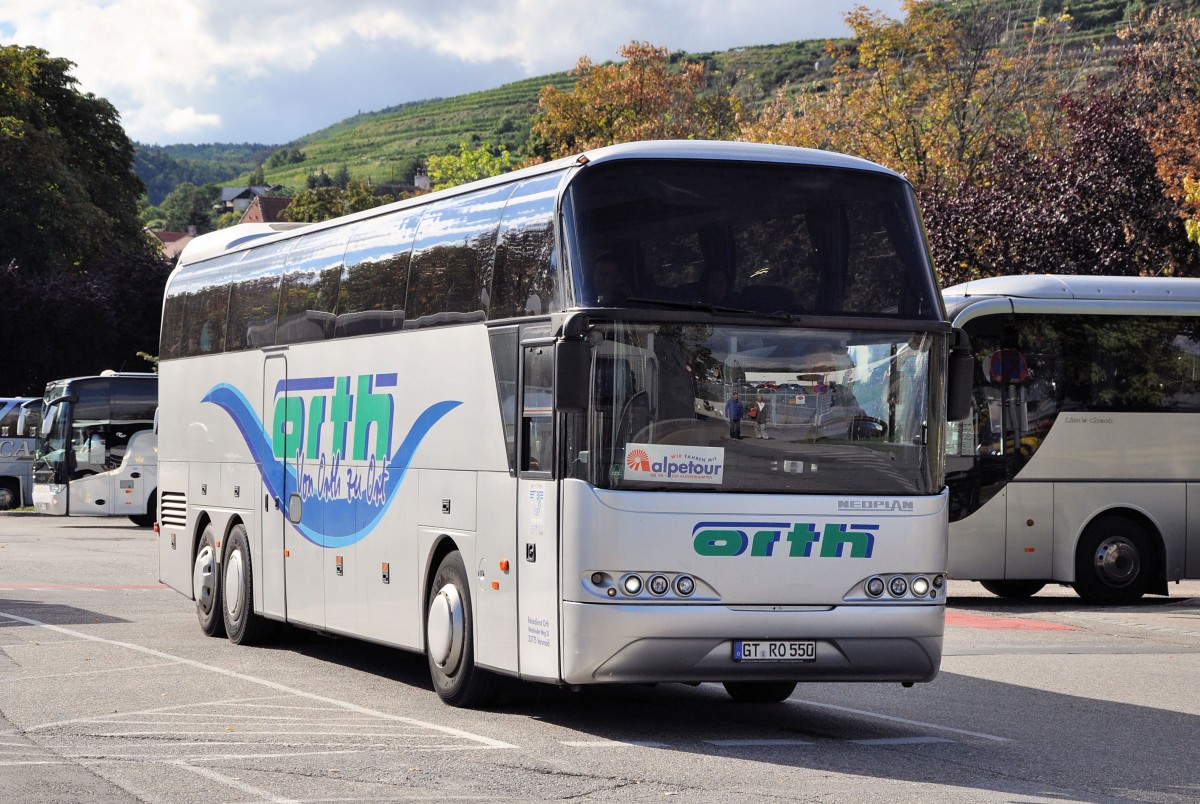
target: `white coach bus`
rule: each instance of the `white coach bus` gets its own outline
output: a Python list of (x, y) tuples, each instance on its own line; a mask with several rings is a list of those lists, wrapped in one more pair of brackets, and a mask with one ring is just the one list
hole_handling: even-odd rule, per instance
[(157, 444), (154, 432), (158, 379), (156, 374), (106, 371), (100, 375), (56, 380), (47, 384), (42, 402), (42, 420), (38, 428), (33, 467), (32, 503), (41, 514), (81, 516), (125, 516), (140, 527), (151, 527), (155, 522), (157, 490)]
[(166, 288), (161, 347), (161, 580), (195, 600), (202, 630), (243, 644), (264, 639), (277, 621), (425, 653), (438, 695), (454, 706), (487, 702), (500, 675), (565, 685), (629, 682), (723, 682), (735, 700), (781, 701), (800, 680), (927, 682), (937, 674), (942, 650), (948, 517), (941, 448), (947, 404), (965, 407), (968, 384), (948, 403), (947, 364), (971, 366), (966, 350), (955, 352), (909, 183), (874, 164), (829, 153), (738, 143), (660, 142), (620, 145), (287, 232), (237, 228), (196, 239), (185, 251)]
[(1071, 584), (1083, 599), (1098, 603), (1128, 603), (1146, 594), (1168, 594), (1168, 582), (1200, 577), (1200, 279), (1073, 276), (1010, 276), (969, 282), (943, 291), (954, 326), (965, 328), (976, 358), (973, 416), (948, 428), (947, 481), (951, 490), (950, 575), (978, 581), (1000, 597), (1026, 597), (1050, 583)]

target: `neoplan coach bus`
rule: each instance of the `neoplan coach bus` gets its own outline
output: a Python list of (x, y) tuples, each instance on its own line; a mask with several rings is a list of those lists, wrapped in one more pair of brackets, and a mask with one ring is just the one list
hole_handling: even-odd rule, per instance
[[(439, 696), (452, 705), (480, 705), (492, 694), (497, 674), (564, 685), (627, 682), (722, 682), (737, 700), (781, 701), (802, 680), (929, 682), (939, 670), (944, 622), (947, 503), (941, 453), (954, 332), (945, 317), (909, 183), (866, 161), (823, 152), (739, 143), (657, 142), (616, 146), (292, 231), (226, 230), (192, 241), (169, 281), (164, 304), (160, 373), (161, 580), (194, 599), (202, 630), (243, 644), (265, 638), (277, 621), (424, 652)], [(750, 405), (763, 395), (765, 437), (748, 438)]]
[(947, 432), (947, 478), (951, 492), (950, 569), (951, 577), (981, 581), (993, 593), (1007, 597), (1029, 597), (1048, 583), (1071, 584), (1083, 599), (1099, 603), (1128, 603), (1147, 593), (1167, 595), (1169, 582), (1200, 577), (1200, 279), (1072, 276), (1010, 276), (970, 282), (944, 291), (951, 319), (968, 332), (975, 355), (974, 414)]

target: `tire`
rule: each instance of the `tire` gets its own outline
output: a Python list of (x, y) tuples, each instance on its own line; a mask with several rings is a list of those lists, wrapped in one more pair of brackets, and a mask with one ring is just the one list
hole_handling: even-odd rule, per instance
[(221, 588), (217, 558), (215, 533), (210, 523), (204, 528), (198, 544), (193, 567), (193, 596), (196, 602), (197, 615), (201, 629), (207, 636), (220, 637), (226, 634), (222, 615)]
[(469, 708), (483, 705), (494, 699), (498, 688), (498, 680), (494, 675), (475, 666), (473, 651), (473, 615), (468, 578), (460, 553), (454, 551), (445, 556), (438, 568), (430, 588), (426, 609), (425, 637), (427, 662), (434, 687), (440, 698), (451, 706)]
[(4, 510), (19, 507), (20, 503), (17, 490), (12, 487), (8, 482), (0, 484), (0, 510)]
[(235, 644), (246, 645), (258, 644), (266, 640), (274, 631), (274, 623), (255, 613), (253, 599), (253, 574), (247, 532), (244, 525), (238, 524), (232, 528), (227, 539), (222, 574), (222, 604), (221, 608), (225, 630), (229, 640)]
[(726, 691), (733, 700), (740, 703), (779, 703), (789, 698), (797, 686), (796, 682), (776, 681), (755, 682), (751, 681), (740, 682), (728, 681), (723, 683)]
[(1074, 588), (1081, 598), (1090, 603), (1099, 604), (1127, 604), (1139, 600), (1147, 589), (1150, 577), (1153, 573), (1153, 555), (1148, 534), (1140, 524), (1125, 516), (1114, 515), (1097, 519), (1086, 528), (1077, 545)]
[(153, 490), (147, 502), (147, 511), (145, 514), (129, 516), (130, 521), (138, 527), (151, 527), (155, 524), (157, 515), (157, 492)]
[(979, 582), (987, 591), (999, 597), (1009, 599), (1026, 599), (1031, 597), (1047, 585), (1040, 581), (1004, 580), (990, 580)]

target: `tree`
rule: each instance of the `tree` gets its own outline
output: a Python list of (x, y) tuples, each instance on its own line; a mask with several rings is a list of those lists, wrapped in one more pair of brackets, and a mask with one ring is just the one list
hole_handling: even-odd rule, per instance
[(280, 214), (285, 220), (297, 222), (318, 222), (338, 217), (393, 202), (395, 199), (389, 195), (375, 195), (369, 186), (360, 182), (349, 182), (346, 188), (334, 187), (319, 187), (304, 190), (296, 194), (290, 204)]
[(718, 87), (702, 64), (682, 63), (673, 67), (667, 49), (636, 41), (619, 49), (623, 63), (595, 65), (585, 55), (571, 73), (579, 77), (572, 91), (566, 93), (548, 85), (539, 95), (539, 112), (532, 129), (530, 151), (541, 160), (569, 155), (584, 150), (626, 141), (682, 138), (687, 139), (731, 139), (738, 134), (741, 103), (734, 95)]
[(919, 187), (952, 186), (972, 181), (1002, 140), (1050, 141), (1053, 137), (1058, 87), (1050, 64), (1061, 70), (1059, 43), (1067, 21), (1039, 21), (1016, 37), (1012, 12), (997, 4), (977, 3), (965, 15), (952, 15), (945, 5), (927, 0), (904, 0), (905, 21), (897, 22), (861, 6), (844, 17), (856, 36), (854, 46), (827, 45), (835, 67), (830, 85), (801, 93), (793, 100), (783, 91), (742, 131), (745, 139), (841, 151), (876, 161), (905, 174)]
[(944, 285), (982, 276), (1035, 273), (1115, 275), (1170, 275), (1193, 276), (1200, 274), (1200, 252), (1188, 244), (1183, 225), (1158, 176), (1153, 152), (1122, 99), (1113, 92), (1094, 89), (1083, 97), (1061, 99), (1062, 123), (1069, 142), (1052, 148), (1037, 149), (1027, 143), (1007, 142), (997, 149), (991, 162), (981, 169), (980, 181), (947, 192), (944, 188), (927, 188), (920, 192), (931, 244)]
[(166, 227), (168, 231), (186, 231), (193, 225), (198, 233), (211, 232), (214, 228), (212, 212), (214, 203), (219, 196), (219, 192), (214, 185), (199, 187), (189, 182), (184, 182), (175, 188), (164, 200), (160, 208), (166, 215)]
[(510, 171), (513, 166), (513, 160), (507, 149), (502, 147), (495, 154), (490, 143), (483, 143), (477, 148), (471, 149), (464, 142), (460, 147), (458, 154), (435, 155), (428, 157), (427, 174), (434, 190), (455, 186), (479, 179), (495, 176)]
[(68, 73), (74, 64), (33, 47), (0, 46), (0, 194), (0, 265), (16, 264), (23, 270), (37, 272), (74, 271), (90, 255), (103, 254), (139, 236), (138, 201), (145, 190), (133, 170), (134, 148), (121, 127), (116, 109), (105, 100), (77, 91), (77, 81)]

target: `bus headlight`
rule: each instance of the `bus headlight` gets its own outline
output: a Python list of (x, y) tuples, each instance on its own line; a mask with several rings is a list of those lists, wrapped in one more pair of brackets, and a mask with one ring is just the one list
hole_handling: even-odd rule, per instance
[(908, 582), (905, 577), (898, 575), (891, 578), (888, 583), (888, 588), (891, 595), (898, 598), (904, 596), (908, 589)]
[(622, 587), (625, 593), (630, 596), (635, 596), (639, 594), (643, 587), (643, 579), (638, 575), (632, 574), (626, 576), (622, 581)]
[(879, 598), (884, 594), (886, 587), (884, 580), (876, 575), (865, 582), (865, 590), (868, 595), (873, 598)]
[(923, 576), (918, 576), (911, 581), (911, 590), (913, 594), (918, 597), (924, 597), (930, 592), (930, 583), (928, 579)]
[(681, 575), (676, 577), (674, 584), (676, 593), (681, 597), (688, 597), (692, 595), (695, 590), (695, 581), (691, 576), (685, 575)]
[(670, 583), (666, 576), (659, 574), (651, 576), (647, 583), (647, 587), (650, 593), (656, 597), (660, 597), (666, 594), (670, 588)]

